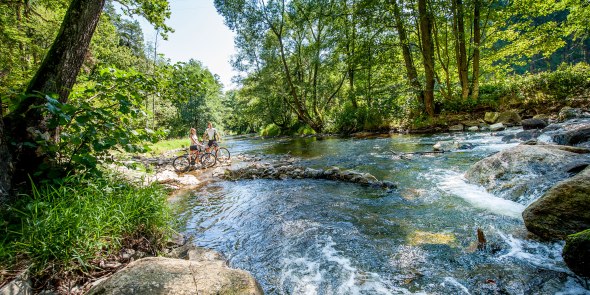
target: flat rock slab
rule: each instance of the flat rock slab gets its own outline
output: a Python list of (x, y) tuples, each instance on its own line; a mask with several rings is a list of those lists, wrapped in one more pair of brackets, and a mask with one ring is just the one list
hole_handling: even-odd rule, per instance
[(196, 261), (158, 257), (142, 258), (133, 262), (109, 278), (93, 287), (87, 294), (92, 295), (155, 295), (172, 294), (176, 295), (193, 294), (263, 294), (262, 290), (253, 277), (245, 271), (228, 268), (223, 260), (215, 259), (201, 259)]

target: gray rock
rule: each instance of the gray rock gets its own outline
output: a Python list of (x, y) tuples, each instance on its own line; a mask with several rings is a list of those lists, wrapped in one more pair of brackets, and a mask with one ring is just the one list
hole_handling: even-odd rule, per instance
[(540, 144), (530, 145), (522, 144), (505, 150), (479, 161), (468, 170), (465, 176), (470, 182), (482, 185), (488, 190), (506, 199), (516, 201), (522, 204), (528, 204), (537, 198), (556, 183), (572, 175), (565, 169), (569, 163), (590, 160), (590, 150), (565, 146)]
[(501, 112), (498, 116), (496, 122), (501, 123), (508, 126), (520, 125), (521, 123), (521, 119), (519, 115), (516, 111), (504, 111), (506, 112)]
[(477, 126), (472, 126), (468, 128), (468, 131), (475, 132), (475, 131), (479, 131), (479, 127)]
[(590, 228), (590, 168), (587, 168), (575, 176), (564, 180), (558, 183), (550, 189), (542, 196), (526, 208), (522, 214), (525, 225), (529, 231), (534, 233), (544, 239), (552, 240), (565, 239), (568, 235), (576, 233), (584, 230)]
[(501, 131), (505, 129), (506, 127), (501, 123), (495, 123), (497, 124), (493, 124), (489, 126), (490, 131), (494, 132), (497, 131)]
[(26, 273), (27, 272), (23, 272), (15, 278), (4, 286), (0, 288), (0, 295), (30, 295), (34, 294), (31, 281)]
[(532, 118), (534, 119), (528, 119), (522, 120), (521, 125), (522, 123), (523, 130), (539, 129), (543, 129), (548, 125), (546, 121), (540, 119), (536, 119)]
[(567, 145), (575, 145), (582, 144), (590, 140), (590, 123), (585, 123), (587, 124), (582, 124), (574, 126), (570, 126), (562, 132), (558, 132), (552, 136), (552, 140), (558, 144)]
[(561, 109), (558, 115), (558, 120), (560, 121), (564, 121), (577, 118), (581, 118), (586, 117), (586, 116), (582, 110), (578, 108), (574, 108), (567, 106)]
[(260, 287), (251, 275), (244, 271), (228, 268), (223, 260), (209, 260), (205, 259), (195, 261), (158, 257), (151, 257), (134, 261), (121, 270), (110, 277), (94, 286), (87, 294), (92, 295), (106, 295), (167, 294), (263, 294)]
[(458, 149), (460, 145), (459, 142), (455, 141), (437, 141), (433, 146), (433, 150), (436, 151), (448, 151)]
[(458, 125), (453, 125), (449, 127), (449, 131), (453, 132), (456, 131), (463, 131), (464, 129), (464, 128), (463, 124), (456, 124)]

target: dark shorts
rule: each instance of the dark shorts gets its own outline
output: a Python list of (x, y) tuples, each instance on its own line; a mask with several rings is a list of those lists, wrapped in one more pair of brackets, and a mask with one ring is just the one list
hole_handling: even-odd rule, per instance
[(203, 151), (203, 148), (200, 146), (196, 145), (192, 145), (188, 148), (192, 151)]
[(218, 147), (218, 145), (216, 141), (217, 140), (209, 140), (207, 146), (209, 147), (213, 146)]

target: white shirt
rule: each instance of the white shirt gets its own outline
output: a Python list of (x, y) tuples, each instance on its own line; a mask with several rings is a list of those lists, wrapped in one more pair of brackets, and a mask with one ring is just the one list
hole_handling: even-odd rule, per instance
[(199, 143), (198, 140), (198, 136), (197, 138), (196, 134), (191, 134), (190, 138), (191, 140), (191, 144), (196, 145), (200, 144)]
[(215, 140), (214, 136), (216, 131), (216, 129), (214, 128), (207, 128), (206, 131), (209, 140)]

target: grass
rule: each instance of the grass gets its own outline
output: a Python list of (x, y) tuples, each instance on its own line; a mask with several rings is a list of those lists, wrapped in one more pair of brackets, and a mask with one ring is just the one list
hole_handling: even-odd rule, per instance
[[(31, 194), (22, 196), (16, 203), (0, 211), (0, 274), (9, 273), (24, 260), (34, 275), (39, 275), (46, 271), (52, 273), (63, 271), (69, 272), (78, 270), (85, 274), (87, 269), (92, 267), (92, 261), (98, 257), (105, 257), (118, 251), (126, 240), (131, 237), (140, 237), (146, 241), (157, 251), (171, 232), (171, 214), (166, 199), (167, 194), (163, 188), (157, 185), (142, 187), (131, 184), (114, 175), (105, 175), (101, 177), (73, 176), (64, 179), (61, 185), (53, 186), (34, 187)], [(5, 279), (0, 276), (0, 283)]]
[(149, 150), (149, 152), (156, 155), (160, 155), (167, 151), (176, 149), (181, 148), (187, 148), (190, 144), (190, 142), (188, 138), (178, 138), (180, 139), (175, 139), (163, 140), (148, 146)]

